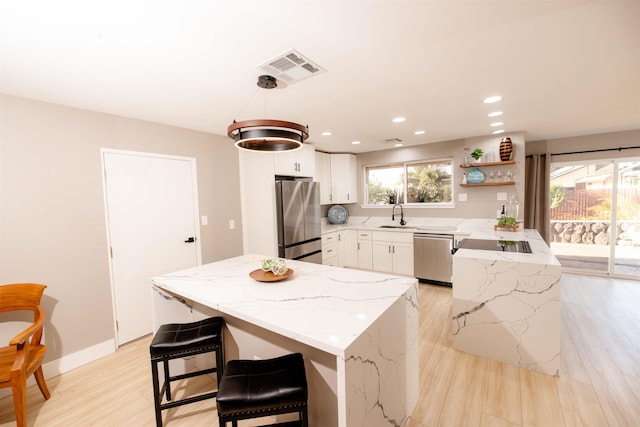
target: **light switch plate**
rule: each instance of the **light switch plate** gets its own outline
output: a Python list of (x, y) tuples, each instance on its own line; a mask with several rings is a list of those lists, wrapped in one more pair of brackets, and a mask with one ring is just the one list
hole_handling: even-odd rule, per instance
[(467, 193), (462, 193), (458, 194), (458, 200), (461, 201), (467, 201)]
[(507, 200), (507, 193), (503, 192), (498, 192), (497, 195), (497, 200), (499, 201), (503, 201)]
[(204, 226), (208, 225), (208, 217), (206, 216), (201, 216), (201, 225)]

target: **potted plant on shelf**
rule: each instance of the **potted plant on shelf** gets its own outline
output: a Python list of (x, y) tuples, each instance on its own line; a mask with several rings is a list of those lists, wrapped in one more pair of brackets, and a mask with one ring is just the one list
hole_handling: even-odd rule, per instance
[(482, 149), (478, 148), (475, 148), (474, 151), (470, 154), (475, 160), (477, 162), (482, 158), (483, 154), (484, 154)]

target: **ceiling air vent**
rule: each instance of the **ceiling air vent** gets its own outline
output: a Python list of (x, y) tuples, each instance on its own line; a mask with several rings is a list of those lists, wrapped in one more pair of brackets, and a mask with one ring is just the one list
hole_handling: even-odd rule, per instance
[(290, 85), (298, 82), (310, 77), (324, 73), (326, 70), (311, 61), (296, 50), (291, 50), (283, 54), (266, 62), (257, 68), (280, 80)]
[(386, 143), (402, 143), (402, 139), (396, 138), (390, 138), (383, 141)]

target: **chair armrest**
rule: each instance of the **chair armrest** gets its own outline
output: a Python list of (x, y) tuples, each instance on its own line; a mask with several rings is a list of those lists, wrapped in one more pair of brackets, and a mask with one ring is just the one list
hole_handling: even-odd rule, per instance
[(36, 321), (26, 329), (10, 340), (9, 345), (11, 346), (18, 346), (24, 343), (33, 335), (41, 329), (44, 323), (45, 317), (44, 311), (39, 306), (37, 309), (38, 312), (36, 317), (38, 320)]

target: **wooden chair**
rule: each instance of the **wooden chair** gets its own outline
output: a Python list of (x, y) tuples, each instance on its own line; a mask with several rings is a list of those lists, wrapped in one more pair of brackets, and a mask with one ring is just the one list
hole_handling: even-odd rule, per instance
[(0, 388), (12, 388), (17, 427), (26, 427), (26, 380), (33, 373), (39, 388), (46, 400), (50, 398), (50, 393), (46, 385), (42, 370), (41, 363), (46, 351), (45, 345), (41, 344), (45, 315), (40, 303), (41, 298), (46, 286), (39, 284), (12, 284), (0, 286), (0, 312), (19, 311), (32, 311), (34, 316), (33, 324), (10, 340), (8, 347), (0, 347)]

